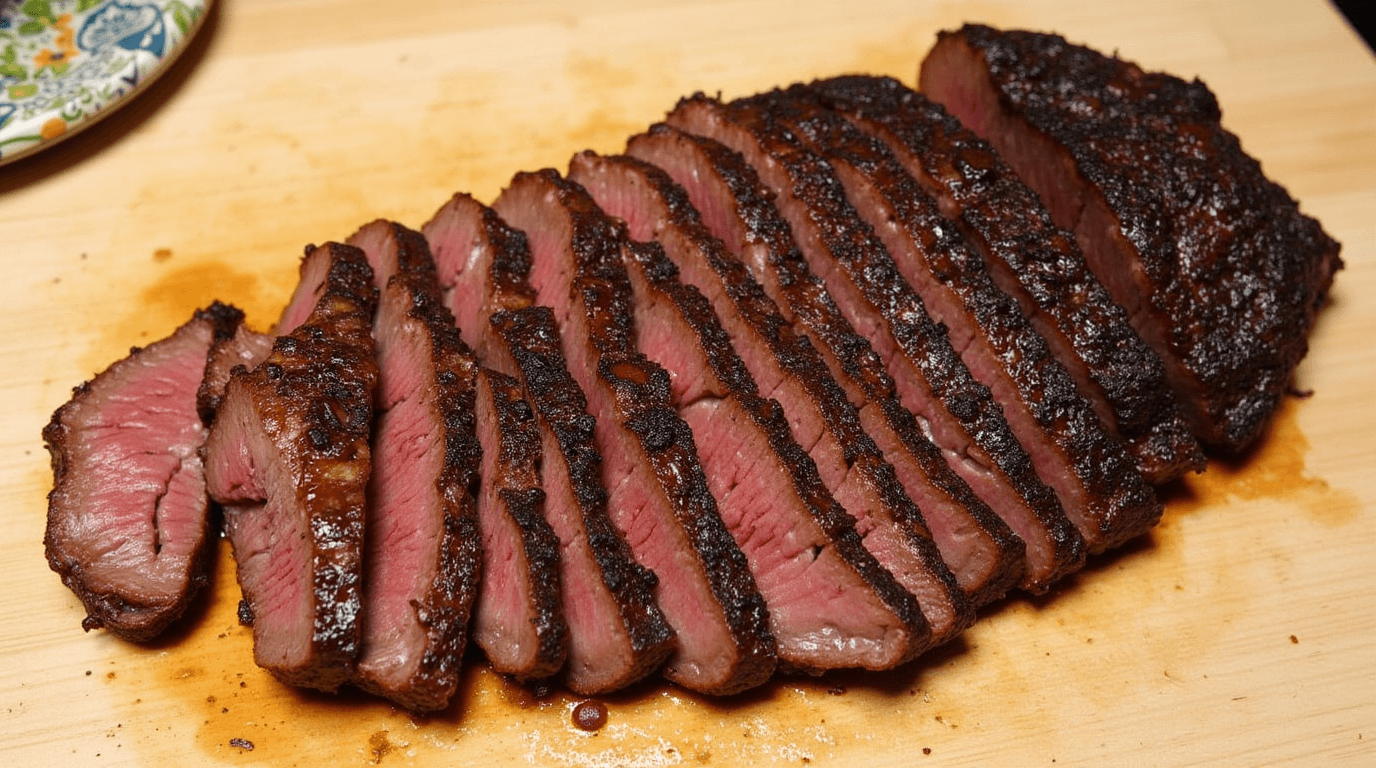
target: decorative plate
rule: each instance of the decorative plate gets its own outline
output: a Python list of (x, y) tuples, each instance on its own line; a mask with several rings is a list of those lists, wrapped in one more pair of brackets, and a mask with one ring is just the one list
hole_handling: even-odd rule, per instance
[(97, 121), (153, 81), (182, 51), (203, 20), (210, 0), (0, 0), (0, 165), (50, 145)]

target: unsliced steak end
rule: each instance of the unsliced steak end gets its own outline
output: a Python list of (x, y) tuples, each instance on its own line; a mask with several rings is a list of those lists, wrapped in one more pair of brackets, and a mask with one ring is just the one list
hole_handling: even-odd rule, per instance
[(461, 338), (443, 298), (425, 237), (398, 224), (379, 220), (362, 228), (350, 241), (365, 250), (381, 293), (373, 331), (379, 374), (372, 450), (374, 459), (368, 494), (361, 649), (356, 672), (358, 685), (415, 712), (444, 709), (457, 688), (470, 613), (478, 590), (481, 556), (475, 497), (480, 457), (475, 431), (476, 362)]
[(1166, 364), (1167, 376), (1200, 440), (1225, 451), (1240, 451), (1258, 437), (1307, 349), (1307, 336), (1340, 262), (1339, 247), (1241, 148), (1236, 136), (1221, 128), (1219, 104), (1203, 83), (1145, 71), (1134, 64), (1068, 43), (1059, 36), (970, 25), (942, 35), (921, 68), (922, 89), (990, 143), (1045, 201), (1056, 224), (1073, 232), (1092, 268)]
[(244, 316), (238, 309), (215, 302), (169, 336), (131, 354), (75, 389), (73, 399), (59, 408), (43, 431), (54, 475), (44, 540), (48, 563), (82, 602), (87, 614), (81, 625), (87, 630), (104, 628), (128, 640), (145, 641), (157, 636), (181, 615), (196, 593), (209, 582), (208, 511), (200, 449), (207, 433), (197, 410), (197, 395), (212, 345), (233, 336)]
[(276, 340), (270, 356), (254, 370), (234, 374), (205, 446), (206, 482), (211, 497), (226, 507), (225, 528), (234, 550), (247, 613), (252, 618), (255, 661), (286, 683), (332, 691), (350, 678), (359, 647), (365, 498), (371, 467), (369, 436), (377, 375), (370, 332), (376, 296), (365, 255), (354, 247), (330, 243), (307, 251), (301, 273), (320, 278), (319, 301), (293, 332)]

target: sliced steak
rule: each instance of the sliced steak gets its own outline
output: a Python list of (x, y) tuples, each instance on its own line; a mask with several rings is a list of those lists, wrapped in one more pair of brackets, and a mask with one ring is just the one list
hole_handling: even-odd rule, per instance
[(632, 324), (632, 293), (620, 253), (626, 242), (622, 228), (606, 216), (580, 186), (548, 171), (518, 174), (496, 203), (506, 221), (528, 233), (533, 259), (530, 281), (539, 301), (552, 307), (561, 321), (564, 357), (587, 398), (596, 421), (595, 440), (602, 454), (610, 516), (630, 545), (637, 561), (657, 574), (656, 598), (678, 638), (678, 647), (662, 674), (691, 690), (726, 695), (763, 683), (774, 671), (776, 655), (767, 612), (744, 557), (722, 521), (699, 460), (691, 431), (671, 406), (668, 373), (637, 351)]
[(745, 555), (765, 601), (782, 668), (813, 673), (842, 667), (888, 668), (908, 660), (930, 645), (930, 630), (914, 597), (865, 549), (852, 519), (827, 491), (811, 459), (794, 439), (779, 403), (758, 396), (755, 383), (704, 296), (669, 272), (665, 281), (653, 280), (643, 264), (668, 263), (656, 243), (632, 243), (627, 250), (635, 294), (635, 325), (641, 347), (663, 352), (662, 362), (671, 377), (671, 395), (682, 419), (692, 428), (707, 479), (721, 516)]
[(602, 457), (595, 445), (596, 420), (589, 414), (586, 396), (568, 371), (552, 309), (535, 305), (526, 309), (497, 311), (490, 320), (498, 337), (490, 347), (496, 368), (515, 372), (536, 414), (542, 433), (546, 517), (561, 541), (560, 563), (565, 615), (569, 628), (569, 650), (563, 681), (575, 693), (590, 695), (622, 688), (657, 670), (676, 649), (675, 636), (654, 598), (656, 575), (637, 563), (607, 512), (608, 495), (602, 479)]
[(1168, 379), (1184, 405), (1191, 426), (1202, 441), (1226, 451), (1240, 451), (1258, 437), (1307, 348), (1307, 336), (1340, 261), (1338, 245), (1242, 150), (1236, 136), (1221, 128), (1218, 102), (1202, 83), (1144, 71), (1135, 64), (1069, 44), (1059, 36), (972, 26), (942, 34), (921, 68), (923, 90), (991, 144), (1046, 203), (1056, 224), (1073, 232), (1092, 269), (1127, 312), (1140, 334), (1164, 359)]
[(367, 254), (380, 295), (373, 330), (378, 376), (372, 444), (374, 461), (368, 492), (361, 647), (355, 681), (363, 688), (416, 712), (437, 711), (447, 706), (457, 688), (468, 623), (478, 588), (482, 557), (475, 498), (481, 454), (474, 425), (478, 364), (459, 336), (452, 314), (444, 307), (436, 270), (423, 235), (391, 222), (374, 221), (348, 240)]
[(896, 267), (938, 323), (945, 325), (956, 349), (973, 376), (988, 387), (1002, 407), (1010, 428), (1028, 450), (1039, 475), (1055, 492), (1093, 553), (1117, 546), (1149, 529), (1160, 518), (1162, 507), (1118, 436), (1109, 432), (1041, 336), (1032, 327), (1015, 301), (993, 284), (981, 258), (966, 245), (964, 236), (939, 213), (935, 202), (899, 164), (887, 148), (800, 90), (787, 94), (776, 91), (745, 100), (767, 110), (830, 164), (851, 205), (884, 244)]
[(1204, 468), (1204, 455), (1183, 417), (1179, 403), (1166, 383), (1164, 364), (1132, 327), (1125, 313), (1090, 270), (1072, 235), (1056, 227), (1036, 194), (1026, 186), (989, 145), (960, 124), (939, 105), (891, 78), (851, 75), (812, 83), (807, 90), (885, 143), (899, 161), (937, 201), (942, 213), (956, 223), (983, 258), (993, 282), (1015, 299), (1105, 422), (1128, 442), (1145, 476), (1155, 484)]
[(496, 671), (525, 680), (546, 678), (557, 674), (566, 660), (568, 637), (560, 585), (559, 539), (544, 517), (545, 494), (541, 484), (541, 438), (534, 413), (515, 379), (485, 367), (479, 370), (476, 408), (478, 437), (482, 448), (481, 488), (478, 497), (479, 520), (483, 539), (484, 571), (473, 619), (472, 636)]
[(270, 356), (253, 371), (238, 371), (231, 379), (204, 448), (207, 487), (212, 498), (225, 506), (225, 528), (233, 549), (244, 600), (240, 614), (253, 622), (255, 661), (286, 683), (332, 691), (350, 678), (359, 647), (366, 492), (371, 466), (369, 435), (377, 374), (370, 331), (376, 296), (365, 254), (350, 246), (331, 243), (308, 250), (301, 269), (303, 280), (320, 280), (319, 287), (302, 285), (297, 295), (320, 297), (317, 305), (290, 334), (277, 338)]
[(207, 433), (197, 410), (197, 394), (212, 344), (232, 337), (244, 317), (239, 310), (216, 302), (196, 315), (167, 338), (131, 353), (73, 391), (73, 398), (57, 410), (43, 432), (54, 475), (44, 540), (48, 564), (83, 603), (87, 615), (81, 624), (87, 631), (102, 627), (128, 640), (149, 641), (178, 619), (197, 592), (208, 584), (211, 549), (203, 464), (199, 452)]
[[(830, 258), (828, 244), (816, 227), (808, 227), (807, 236), (798, 242), (769, 190), (744, 157), (705, 137), (666, 143), (660, 163), (685, 185), (712, 229), (762, 276), (764, 285), (784, 310), (810, 330), (834, 372), (856, 401), (879, 404), (865, 424), (877, 423), (881, 413), (908, 446), (911, 423), (937, 445), (949, 466), (988, 506), (969, 506), (973, 513), (990, 507), (1025, 544), (1025, 569), (1017, 572), (1022, 588), (1039, 593), (1084, 561), (1083, 539), (1063, 513), (1053, 492), (1037, 477), (1027, 453), (1016, 441), (987, 389), (974, 380), (951, 346), (944, 330), (930, 320), (917, 297), (898, 275), (858, 271), (868, 295), (841, 269), (832, 269), (835, 294), (811, 268), (799, 244), (808, 243), (821, 262)], [(993, 538), (1001, 532), (978, 517), (975, 526), (956, 523), (945, 551), (981, 542), (974, 534), (988, 531)], [(887, 253), (851, 212), (850, 230), (876, 258), (886, 259)], [(749, 133), (723, 119), (718, 125), (739, 137), (742, 147), (760, 149)], [(802, 153), (805, 162), (830, 177), (830, 171), (814, 154)], [(844, 203), (844, 194), (832, 175), (834, 201)], [(704, 119), (721, 106), (703, 102)]]
[[(485, 369), (479, 381), (479, 434), (484, 460), (479, 507), (488, 575), (481, 584), (473, 636), (497, 670), (526, 680), (551, 677), (563, 668), (568, 653), (569, 629), (564, 611), (560, 580), (567, 568), (561, 563), (559, 539), (546, 517), (546, 495), (542, 486), (542, 456), (544, 443), (536, 416), (515, 378)], [(446, 305), (455, 314), (461, 332), (486, 366), (501, 358), (512, 363), (488, 320), (493, 312), (531, 307), (536, 297), (528, 282), (530, 255), (525, 233), (510, 227), (490, 208), (463, 193), (454, 195), (422, 229), (435, 259)], [(567, 509), (570, 499), (556, 500)]]
[(655, 272), (678, 272), (707, 296), (762, 395), (778, 400), (787, 414), (795, 440), (807, 449), (832, 495), (854, 518), (868, 550), (917, 598), (937, 643), (946, 641), (973, 622), (974, 609), (942, 559), (921, 513), (899, 483), (893, 469), (861, 426), (858, 414), (806, 336), (797, 335), (741, 262), (705, 229), (682, 188), (658, 168), (626, 155), (604, 158), (589, 151), (574, 156), (569, 176), (585, 186), (605, 211), (629, 223), (631, 237), (641, 241), (657, 240), (663, 249), (641, 248), (644, 258), (633, 261), (635, 268)]
[(534, 292), (527, 282), (530, 266), (530, 252), (525, 233), (511, 227), (493, 210), (466, 194), (459, 193), (446, 203), (422, 229), (430, 245), (445, 293), (446, 304), (453, 313), (466, 342), (476, 351), (481, 362), (488, 360), (488, 318), (499, 310), (524, 308), (535, 303)]

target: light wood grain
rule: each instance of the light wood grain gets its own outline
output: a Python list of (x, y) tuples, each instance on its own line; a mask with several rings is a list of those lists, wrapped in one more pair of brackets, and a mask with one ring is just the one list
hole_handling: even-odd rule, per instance
[[(1376, 60), (1326, 3), (658, 2), (364, 2), (360, 0), (223, 0), (186, 57), (158, 84), (98, 127), (0, 171), (0, 267), (6, 319), (0, 334), (0, 762), (9, 765), (746, 765), (1376, 765), (1376, 479), (1376, 411), (1370, 391), (1376, 378)], [(1346, 261), (1295, 383), (1314, 397), (1288, 400), (1261, 447), (1244, 461), (1212, 462), (1208, 473), (1170, 490), (1161, 528), (1042, 599), (1013, 598), (993, 607), (962, 642), (891, 674), (784, 680), (740, 699), (708, 701), (656, 683), (610, 699), (610, 725), (595, 736), (571, 728), (564, 694), (536, 701), (477, 666), (465, 678), (463, 698), (445, 714), (419, 721), (361, 696), (323, 697), (285, 689), (251, 665), (249, 633), (236, 624), (232, 564), (222, 557), (216, 589), (175, 637), (147, 648), (80, 631), (81, 608), (44, 564), (41, 542), (50, 476), (39, 430), (72, 387), (137, 345), (161, 337), (214, 297), (240, 304), (264, 328), (287, 298), (303, 244), (341, 238), (378, 215), (418, 226), (456, 189), (490, 200), (515, 170), (564, 165), (576, 149), (614, 150), (692, 90), (737, 94), (847, 70), (892, 74), (909, 83), (936, 30), (968, 20), (1056, 31), (1155, 68), (1203, 78), (1218, 94), (1227, 126), (1339, 241)], [(252, 741), (253, 752), (229, 746), (231, 737)]]

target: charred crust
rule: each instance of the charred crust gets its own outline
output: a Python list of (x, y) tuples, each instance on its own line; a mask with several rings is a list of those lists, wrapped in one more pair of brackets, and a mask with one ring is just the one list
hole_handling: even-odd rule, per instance
[(872, 134), (883, 136), (891, 145), (905, 147), (924, 171), (914, 175), (929, 191), (955, 207), (954, 221), (991, 264), (1004, 263), (1021, 284), (1028, 301), (1049, 319), (1069, 341), (1117, 416), (1119, 430), (1131, 445), (1146, 475), (1155, 482), (1164, 482), (1188, 471), (1203, 471), (1204, 455), (1184, 420), (1179, 404), (1168, 385), (1161, 360), (1133, 329), (1124, 310), (1114, 302), (1086, 264), (1072, 235), (1056, 227), (1038, 198), (997, 155), (989, 144), (966, 129), (939, 105), (891, 78), (852, 76), (811, 83), (806, 91)]
[[(1025, 32), (1004, 32), (969, 24), (957, 33), (943, 33), (940, 43), (962, 40), (983, 59), (1002, 107), (1065, 148), (1081, 176), (1108, 204), (1152, 285), (1148, 301), (1168, 331), (1170, 348), (1202, 388), (1201, 405), (1210, 420), (1202, 440), (1226, 451), (1240, 451), (1256, 438), (1276, 406), (1293, 370), (1307, 350), (1307, 336), (1336, 270), (1340, 268), (1339, 247), (1313, 218), (1303, 215), (1285, 189), (1265, 177), (1258, 162), (1243, 151), (1236, 136), (1221, 127), (1219, 104), (1204, 83), (1143, 70), (1135, 64), (1069, 43), (1059, 36)], [(1150, 145), (1151, 162), (1142, 162), (1130, 149)]]

